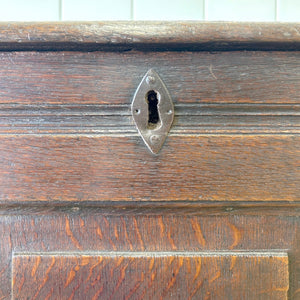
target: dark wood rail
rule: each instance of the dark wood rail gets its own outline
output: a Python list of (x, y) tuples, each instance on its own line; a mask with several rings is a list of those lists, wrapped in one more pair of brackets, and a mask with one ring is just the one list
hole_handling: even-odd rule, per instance
[(45, 23), (0, 23), (0, 51), (14, 50), (25, 51), (31, 50), (42, 51), (58, 51), (63, 50), (86, 51), (113, 50), (117, 51), (142, 50), (146, 51), (163, 50), (183, 50), (187, 49), (196, 51), (241, 50), (300, 50), (300, 23), (272, 23), (206, 22), (144, 22), (125, 21), (120, 22), (89, 22), (81, 23), (67, 22)]

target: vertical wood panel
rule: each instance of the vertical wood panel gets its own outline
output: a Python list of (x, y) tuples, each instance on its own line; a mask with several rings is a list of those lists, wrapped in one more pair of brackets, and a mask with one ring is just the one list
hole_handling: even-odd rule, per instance
[(275, 0), (263, 0), (265, 1), (257, 0), (238, 0), (240, 1), (230, 0), (226, 1), (222, 0), (206, 0), (206, 20), (231, 21), (275, 21)]
[(102, 1), (94, 0), (63, 0), (62, 13), (62, 20), (83, 20), (87, 21), (102, 20), (131, 20), (131, 0), (100, 0)]
[(204, 20), (203, 3), (204, 0), (186, 0), (184, 1), (180, 0), (176, 0), (171, 2), (167, 0), (156, 0), (150, 1), (138, 0), (134, 0), (134, 19), (137, 20)]
[(298, 0), (277, 0), (277, 21), (299, 22), (300, 22), (300, 1)]
[(152, 2), (140, 0), (127, 0), (101, 1), (89, 0), (85, 1), (61, 0), (53, 0), (39, 1), (35, 0), (27, 1), (14, 0), (10, 1), (0, 1), (1, 6), (0, 17), (0, 21), (47, 21), (70, 20), (130, 20), (134, 19), (141, 20), (217, 20), (240, 21), (280, 21), (299, 22), (299, 18), (300, 2), (297, 0), (240, 1), (208, 0), (176, 0), (171, 3), (165, 0)]
[(28, 1), (20, 0), (15, 0), (5, 1), (1, 0), (0, 3), (1, 7), (0, 12), (0, 21), (59, 21), (59, 0), (32, 0)]

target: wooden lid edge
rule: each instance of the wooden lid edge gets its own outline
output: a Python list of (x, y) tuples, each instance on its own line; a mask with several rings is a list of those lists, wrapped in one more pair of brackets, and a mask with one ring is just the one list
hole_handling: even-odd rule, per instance
[(130, 50), (134, 49), (147, 51), (158, 50), (193, 50), (197, 51), (206, 50), (210, 51), (217, 50), (300, 50), (300, 23), (293, 23), (219, 22), (208, 22), (178, 21), (174, 22), (122, 21), (117, 22), (107, 21), (105, 22), (54, 22), (40, 23), (0, 22), (0, 51), (9, 51), (56, 50), (60, 51), (67, 50), (89, 51), (110, 50)]

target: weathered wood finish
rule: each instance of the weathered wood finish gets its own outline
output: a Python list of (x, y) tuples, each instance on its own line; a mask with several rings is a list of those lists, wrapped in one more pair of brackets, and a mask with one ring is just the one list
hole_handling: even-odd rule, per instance
[[(282, 300), (287, 299), (287, 292), (289, 287), (288, 274), (288, 256), (275, 253), (266, 253), (263, 257), (261, 254), (247, 253), (233, 255), (189, 253), (180, 254), (176, 253), (119, 253), (113, 253), (89, 255), (50, 255), (46, 253), (34, 255), (21, 254), (13, 257), (13, 299), (109, 299), (196, 299), (200, 299), (205, 295), (205, 299), (222, 299), (226, 300), (239, 299), (250, 299), (254, 300), (263, 299)], [(268, 288), (271, 280), (272, 286)]]
[(50, 51), (67, 50), (94, 51), (98, 50), (127, 51), (134, 49), (138, 49), (146, 51), (165, 50), (192, 50), (196, 51), (203, 50), (261, 50), (300, 50), (299, 23), (256, 23), (216, 22), (132, 22), (111, 22), (107, 22), (63, 23), (0, 23), (0, 50), (46, 50)]
[[(92, 23), (0, 24), (0, 299), (220, 299), (247, 300), (300, 299), (300, 143), (299, 139), (300, 75), (300, 24), (160, 22), (110, 22)], [(151, 68), (155, 69), (164, 81), (174, 102), (175, 116), (174, 123), (159, 155), (152, 155), (147, 149), (133, 124), (129, 109), (133, 95), (143, 76)]]
[[(204, 286), (215, 277), (220, 269), (218, 262), (223, 257), (229, 263), (222, 266), (222, 272), (233, 275), (230, 271), (229, 257), (236, 256), (235, 269), (242, 271), (234, 276), (218, 282), (221, 290), (207, 288), (204, 292), (222, 293), (222, 284), (230, 286), (229, 279), (234, 280), (231, 284), (240, 286), (230, 291), (236, 296), (231, 299), (240, 299), (238, 292), (246, 291), (253, 295), (257, 292), (251, 286), (257, 286), (262, 293), (259, 299), (285, 299), (288, 294), (290, 299), (299, 299), (299, 290), (300, 261), (294, 258), (298, 256), (300, 220), (298, 216), (289, 216), (281, 209), (271, 212), (266, 217), (258, 211), (249, 214), (230, 212), (208, 213), (202, 215), (202, 209), (194, 209), (193, 215), (158, 210), (144, 211), (140, 209), (141, 215), (125, 210), (104, 209), (100, 211), (75, 206), (72, 212), (65, 210), (49, 213), (45, 212), (35, 213), (30, 209), (20, 211), (22, 215), (8, 210), (7, 215), (0, 218), (1, 241), (0, 248), (1, 253), (0, 296), (4, 299), (8, 299), (11, 291), (12, 269), (14, 263), (13, 273), (17, 276), (14, 287), (16, 294), (20, 288), (24, 294), (31, 293), (42, 281), (46, 290), (50, 291), (53, 286), (51, 282), (55, 281), (56, 285), (67, 277), (72, 268), (65, 269), (59, 280), (53, 276), (32, 276), (32, 269), (26, 271), (32, 264), (28, 262), (21, 264), (22, 258), (17, 265), (18, 257), (25, 257), (52, 256), (59, 261), (65, 257), (74, 256), (81, 260), (86, 256), (94, 257), (102, 253), (109, 257), (115, 254), (125, 258), (136, 253), (145, 257), (164, 253), (174, 256), (175, 262), (180, 253), (205, 257), (216, 257), (215, 263), (209, 263), (209, 272), (203, 281)], [(41, 263), (35, 272), (46, 272), (49, 268)], [(192, 276), (184, 272), (180, 275), (185, 281)], [(154, 282), (162, 287), (167, 285), (165, 280)], [(176, 271), (176, 263), (169, 270), (166, 275)], [(151, 271), (145, 267), (145, 278), (151, 275)], [(115, 285), (117, 281), (109, 281), (108, 289)], [(244, 279), (242, 270), (249, 274), (249, 278)], [(208, 295), (202, 294), (203, 298), (218, 299)], [(200, 270), (196, 280), (201, 279), (203, 275)], [(53, 294), (51, 299), (59, 298), (57, 294)], [(289, 281), (289, 290), (287, 293), (287, 276)], [(73, 284), (72, 293), (77, 294)], [(95, 270), (93, 276), (101, 274)], [(203, 262), (202, 272), (206, 269)], [(12, 250), (15, 258), (12, 262)], [(250, 296), (244, 299), (256, 299)], [(28, 282), (35, 282), (31, 287)], [(287, 272), (287, 255), (289, 267)], [(90, 275), (90, 269), (85, 274)], [(46, 299), (44, 296), (36, 299)], [(95, 293), (102, 288), (94, 290)], [(102, 295), (101, 299), (108, 295)], [(256, 268), (252, 262), (257, 264)]]

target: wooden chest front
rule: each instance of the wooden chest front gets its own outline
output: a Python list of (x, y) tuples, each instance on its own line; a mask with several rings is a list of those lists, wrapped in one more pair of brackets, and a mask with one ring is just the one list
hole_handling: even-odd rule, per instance
[[(260, 299), (300, 299), (300, 154), (299, 126), (300, 96), (300, 41), (297, 24), (171, 23), (115, 23), (55, 24), (1, 24), (0, 39), (0, 299)], [(155, 70), (166, 85), (174, 105), (174, 120), (165, 142), (158, 154), (151, 154), (134, 124), (130, 106), (135, 92), (144, 75), (150, 69)]]

